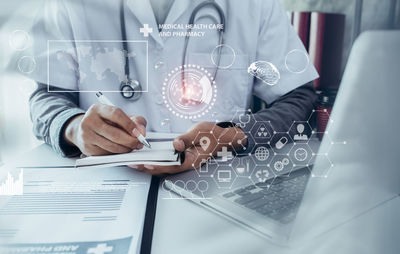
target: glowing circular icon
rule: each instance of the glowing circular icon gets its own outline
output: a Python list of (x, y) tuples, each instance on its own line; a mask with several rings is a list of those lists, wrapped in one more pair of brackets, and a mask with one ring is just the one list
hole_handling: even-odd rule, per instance
[(310, 61), (309, 57), (305, 51), (297, 49), (293, 49), (295, 50), (292, 50), (286, 55), (285, 62), (286, 69), (290, 72), (297, 74), (300, 74), (306, 71), (309, 65)]
[(17, 63), (19, 71), (26, 74), (30, 74), (31, 73), (35, 70), (36, 66), (36, 62), (34, 58), (30, 56), (24, 56), (20, 58)]
[(257, 160), (261, 161), (265, 161), (267, 160), (269, 156), (269, 152), (267, 148), (262, 146), (260, 147), (258, 147), (255, 151), (255, 156)]
[(198, 190), (201, 192), (205, 192), (207, 191), (209, 187), (208, 182), (204, 180), (200, 180), (198, 183)]
[[(211, 60), (214, 66), (220, 69), (227, 69), (231, 67), (234, 63), (236, 58), (236, 54), (233, 48), (230, 46), (226, 44), (221, 44), (216, 46), (213, 50), (211, 54)], [(224, 56), (223, 60), (222, 56)], [(220, 61), (222, 60), (223, 62)]]
[(274, 86), (275, 85), (279, 82), (280, 78), (280, 73), (276, 66), (273, 64), (269, 62), (263, 61), (256, 61), (251, 64), (248, 68), (248, 73), (252, 75), (266, 84), (270, 86)]
[(185, 189), (190, 192), (191, 192), (195, 191), (198, 187), (198, 185), (194, 180), (190, 180), (186, 182)]
[(9, 37), (9, 44), (11, 48), (18, 51), (22, 51), (28, 48), (30, 44), (30, 38), (29, 34), (25, 31), (21, 30), (16, 30), (12, 32)]
[(200, 66), (188, 64), (186, 65), (177, 67), (169, 73), (163, 84), (162, 91), (163, 100), (168, 110), (178, 117), (186, 119), (196, 119), (201, 117), (208, 113), (215, 103), (217, 94), (217, 88), (213, 77), (207, 70)]
[(18, 86), (18, 90), (20, 91), (21, 95), (25, 97), (29, 97), (34, 91), (36, 88), (36, 82), (30, 79), (25, 79), (25, 80), (21, 82)]

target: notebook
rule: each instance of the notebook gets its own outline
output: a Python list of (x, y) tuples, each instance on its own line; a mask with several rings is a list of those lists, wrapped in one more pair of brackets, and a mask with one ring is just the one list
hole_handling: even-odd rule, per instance
[(173, 146), (173, 141), (169, 139), (148, 139), (151, 145), (151, 148), (144, 147), (143, 149), (139, 150), (135, 150), (129, 153), (99, 156), (91, 156), (84, 158), (76, 160), (76, 167), (108, 167), (112, 166), (135, 165), (147, 164), (148, 165), (159, 165), (163, 166), (180, 165), (183, 160), (183, 153), (176, 152)]

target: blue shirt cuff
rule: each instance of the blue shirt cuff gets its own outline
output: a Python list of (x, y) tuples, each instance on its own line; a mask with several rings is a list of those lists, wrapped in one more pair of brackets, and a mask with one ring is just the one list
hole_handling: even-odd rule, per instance
[(66, 124), (71, 118), (80, 114), (85, 114), (85, 111), (79, 108), (72, 108), (60, 112), (53, 120), (50, 126), (50, 131), (49, 136), (51, 140), (45, 143), (50, 143), (55, 151), (61, 155), (65, 157), (71, 157), (79, 155), (81, 153), (78, 148), (67, 143), (64, 137), (64, 131)]

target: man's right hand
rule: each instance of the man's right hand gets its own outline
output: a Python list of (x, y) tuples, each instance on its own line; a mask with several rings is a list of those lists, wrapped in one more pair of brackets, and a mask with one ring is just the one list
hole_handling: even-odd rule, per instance
[(135, 149), (142, 149), (143, 145), (138, 141), (137, 137), (139, 134), (146, 135), (146, 121), (143, 117), (139, 116), (130, 117), (120, 109), (116, 107), (100, 104), (96, 104), (91, 106), (85, 114), (76, 116), (68, 122), (64, 132), (64, 137), (67, 142), (78, 147), (82, 153), (89, 156), (96, 155), (102, 155), (116, 153), (124, 153), (129, 152)]

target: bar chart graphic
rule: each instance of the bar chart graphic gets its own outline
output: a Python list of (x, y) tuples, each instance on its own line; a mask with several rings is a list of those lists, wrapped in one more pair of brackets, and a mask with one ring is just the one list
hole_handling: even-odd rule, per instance
[(14, 181), (14, 177), (8, 171), (7, 178), (3, 183), (0, 183), (0, 196), (5, 195), (9, 196), (12, 195), (22, 195), (23, 193), (23, 169), (21, 169), (18, 175), (18, 179), (15, 179)]

